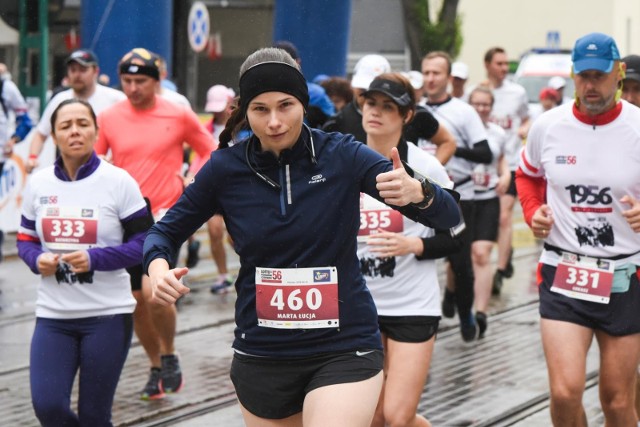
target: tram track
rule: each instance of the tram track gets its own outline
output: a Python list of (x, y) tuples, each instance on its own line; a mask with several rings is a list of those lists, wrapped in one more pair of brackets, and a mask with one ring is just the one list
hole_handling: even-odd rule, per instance
[[(504, 413), (501, 417), (476, 425), (478, 427), (513, 427), (518, 426), (535, 415), (547, 411), (550, 406), (550, 396), (548, 392), (532, 400), (525, 405), (520, 405), (512, 411)], [(598, 371), (593, 371), (586, 374), (585, 392), (593, 389), (598, 386)]]
[[(148, 419), (118, 424), (119, 427), (159, 427), (172, 426), (179, 422), (195, 418), (227, 408), (237, 403), (235, 393), (231, 391), (191, 405), (177, 408), (155, 416)], [(533, 415), (549, 410), (549, 393), (545, 392), (535, 396), (525, 402), (513, 406), (497, 415), (469, 424), (433, 424), (438, 425), (485, 427), (503, 427), (529, 425), (537, 427), (537, 424), (521, 424)], [(537, 302), (531, 301), (510, 307), (500, 312), (496, 312), (491, 318), (494, 322), (507, 321), (537, 308)], [(459, 340), (457, 326), (449, 325), (439, 330), (439, 340)], [(587, 373), (586, 390), (597, 387), (598, 381), (598, 371), (592, 371)]]
[(183, 421), (224, 409), (236, 403), (236, 394), (233, 392), (225, 395), (217, 397), (208, 401), (174, 411), (159, 418), (145, 421), (141, 423), (130, 423), (119, 424), (118, 427), (128, 427), (132, 426), (141, 427), (169, 427), (174, 425), (179, 421)]
[[(236, 404), (236, 397), (234, 392), (230, 391), (229, 393), (214, 396), (188, 406), (184, 406), (159, 414), (147, 419), (117, 424), (122, 427), (134, 426), (139, 427), (154, 427), (171, 426), (180, 421), (196, 418), (222, 410)], [(545, 403), (548, 407), (548, 396), (540, 396), (526, 404), (511, 411), (504, 413), (501, 417), (497, 417), (489, 423), (475, 424), (485, 426), (509, 426), (509, 420), (517, 420), (525, 416), (539, 405), (544, 408)], [(537, 311), (537, 298), (533, 297), (530, 299), (516, 304), (512, 304), (492, 313), (492, 322), (509, 322), (511, 318), (516, 318), (527, 312)], [(438, 335), (440, 341), (459, 341), (459, 332), (458, 325), (450, 322), (441, 325)], [(215, 328), (215, 326), (206, 326), (197, 330), (205, 330), (209, 328)], [(526, 254), (521, 257), (531, 257), (531, 254)]]
[[(197, 385), (192, 377), (187, 377), (189, 382), (187, 386), (192, 393), (188, 399), (184, 392), (162, 403), (142, 402), (135, 404), (126, 404), (114, 413), (114, 425), (121, 427), (135, 426), (140, 427), (173, 426), (179, 422), (224, 410), (236, 404), (236, 396), (231, 387), (220, 385), (228, 382), (228, 372), (230, 353), (217, 360), (216, 372), (211, 372)], [(531, 425), (521, 423), (533, 415), (549, 410), (549, 396), (547, 390), (542, 391), (525, 401), (513, 405), (499, 414), (484, 418), (473, 423), (459, 424), (436, 423), (433, 425), (480, 426), (501, 427)], [(205, 337), (215, 337), (210, 340), (215, 341), (224, 335), (228, 339), (232, 338), (233, 315), (218, 316), (217, 320), (207, 321), (207, 315), (197, 314), (198, 322), (193, 321), (177, 333), (177, 339), (183, 342), (178, 346), (190, 354), (190, 363), (198, 363), (193, 356), (206, 351), (199, 348), (194, 354), (195, 346), (188, 350), (184, 343), (197, 342)], [(537, 317), (537, 299), (535, 295), (529, 298), (511, 301), (491, 313), (491, 325), (497, 329), (501, 323), (537, 328), (532, 320)], [(439, 344), (437, 348), (460, 343), (458, 325), (449, 319), (441, 323), (438, 336)], [(0, 372), (0, 397), (3, 393), (1, 384), (15, 382), (17, 378), (28, 379), (28, 365), (21, 364)], [(198, 304), (211, 310), (211, 301), (202, 294), (208, 295), (208, 280), (195, 280), (191, 285), (193, 293), (192, 298)], [(0, 328), (15, 322), (26, 322), (34, 320), (32, 314), (20, 313), (15, 315), (3, 316), (0, 311)], [(138, 387), (139, 378), (128, 382), (125, 373), (121, 379), (129, 399), (131, 387)], [(586, 389), (591, 389), (597, 386), (597, 371), (590, 371), (587, 378)], [(537, 253), (529, 252), (522, 253), (513, 260), (528, 262), (533, 260)], [(136, 340), (132, 346), (132, 353), (136, 353), (140, 364), (144, 365), (142, 350)], [(193, 309), (188, 300), (181, 309), (187, 315)], [(431, 417), (432, 402), (426, 402), (425, 407)], [(451, 383), (446, 385), (454, 394), (457, 384)], [(477, 363), (487, 363), (484, 356), (477, 359)], [(138, 376), (142, 373), (136, 368), (132, 371)], [(509, 333), (517, 335), (517, 331), (508, 329)], [(442, 270), (440, 280), (444, 280)], [(462, 372), (462, 376), (469, 374)]]

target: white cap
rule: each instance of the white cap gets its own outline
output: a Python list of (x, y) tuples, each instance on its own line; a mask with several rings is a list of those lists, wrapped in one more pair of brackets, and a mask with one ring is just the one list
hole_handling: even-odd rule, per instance
[(391, 72), (391, 67), (387, 59), (380, 55), (370, 54), (362, 57), (355, 65), (351, 85), (355, 88), (368, 89), (370, 84), (374, 79), (376, 77), (381, 74)]
[(469, 74), (469, 70), (467, 65), (465, 63), (461, 62), (454, 62), (451, 67), (451, 73), (452, 77), (456, 77), (464, 80), (468, 79)]
[(205, 112), (215, 112), (213, 113), (222, 112), (226, 108), (228, 104), (235, 96), (235, 92), (231, 89), (223, 85), (214, 85), (208, 90), (207, 95), (207, 101), (205, 107)]
[(408, 79), (411, 84), (412, 87), (417, 90), (422, 88), (424, 84), (424, 80), (421, 72), (413, 70), (407, 72), (403, 72), (402, 75)]
[(548, 86), (556, 90), (558, 90), (565, 87), (566, 85), (566, 80), (562, 77), (558, 76), (554, 76), (550, 78), (548, 82)]

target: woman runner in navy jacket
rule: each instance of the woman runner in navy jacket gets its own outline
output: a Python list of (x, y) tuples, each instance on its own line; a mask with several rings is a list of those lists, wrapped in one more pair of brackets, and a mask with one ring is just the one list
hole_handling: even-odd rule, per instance
[(431, 227), (448, 228), (458, 224), (459, 214), (455, 199), (446, 191), (424, 179), (415, 179), (404, 169), (395, 148), (390, 161), (349, 136), (310, 129), (302, 124), (308, 100), (307, 84), (295, 61), (283, 50), (268, 47), (250, 55), (240, 69), (240, 103), (220, 140), (231, 137), (247, 121), (254, 135), (228, 148), (214, 153), (166, 216), (152, 228), (145, 242), (145, 267), (151, 279), (155, 302), (168, 305), (190, 290), (179, 281), (189, 270), (168, 264), (182, 242), (215, 213), (222, 213), (242, 264), (237, 278), (236, 327), (231, 374), (247, 426), (315, 426), (342, 425), (369, 427), (382, 385), (382, 353), (375, 306), (361, 273), (356, 252), (360, 217), (359, 208), (360, 192), (366, 193), (402, 212), (406, 216)]

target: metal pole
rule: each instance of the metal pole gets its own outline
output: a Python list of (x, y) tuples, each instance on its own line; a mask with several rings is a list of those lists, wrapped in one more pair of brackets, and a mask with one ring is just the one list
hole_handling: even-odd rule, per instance
[(40, 79), (38, 88), (40, 103), (40, 115), (43, 112), (47, 97), (47, 91), (49, 80), (49, 42), (48, 7), (49, 0), (39, 0), (39, 14), (40, 58)]
[(190, 49), (191, 60), (192, 64), (188, 71), (187, 87), (186, 89), (187, 97), (193, 106), (194, 110), (197, 110), (196, 104), (197, 102), (198, 75), (198, 61), (199, 63), (198, 53)]
[[(27, 16), (31, 11), (27, 10), (27, 1), (19, 1), (19, 27), (20, 31), (19, 54), (20, 67), (19, 70), (18, 82), (21, 92), (28, 97), (35, 97), (39, 99), (39, 111), (41, 114), (45, 106), (49, 75), (49, 56), (48, 52), (49, 40), (48, 12), (49, 4), (49, 0), (38, 0), (38, 24), (36, 33), (30, 33), (27, 23)], [(39, 72), (36, 83), (30, 82), (29, 69), (33, 65), (31, 62), (31, 51), (36, 51), (39, 59)]]
[[(189, 52), (191, 67), (188, 67), (187, 73), (186, 88), (186, 96), (195, 108), (193, 109), (197, 111), (196, 102), (197, 104), (198, 70), (198, 52), (195, 52), (193, 49), (189, 48)], [(189, 30), (186, 28), (188, 25), (188, 19), (185, 25), (180, 31)], [(192, 0), (190, 3), (190, 7), (193, 6), (194, 1)]]
[(27, 65), (27, 51), (26, 42), (27, 32), (26, 15), (27, 17), (26, 8), (26, 1), (20, 1), (19, 4), (19, 54), (19, 65), (18, 82), (19, 88), (24, 94), (27, 81), (27, 74), (28, 70)]

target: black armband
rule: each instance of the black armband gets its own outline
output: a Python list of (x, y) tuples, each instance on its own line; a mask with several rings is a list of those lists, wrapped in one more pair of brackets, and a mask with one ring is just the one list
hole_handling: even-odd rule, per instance
[(462, 248), (463, 242), (459, 236), (453, 236), (450, 230), (436, 230), (436, 234), (431, 237), (422, 238), (424, 250), (422, 254), (416, 255), (416, 259), (421, 260), (432, 260), (446, 257), (457, 252)]
[(457, 147), (455, 152), (455, 156), (462, 158), (466, 160), (478, 163), (485, 164), (490, 164), (494, 158), (487, 140), (483, 140), (474, 144), (472, 148), (461, 147)]
[(130, 220), (123, 224), (124, 232), (123, 241), (126, 242), (128, 241), (130, 237), (138, 233), (147, 231), (153, 226), (155, 222), (150, 208), (149, 202), (147, 198), (145, 198), (146, 204), (147, 202), (146, 214), (145, 216), (137, 217)]

